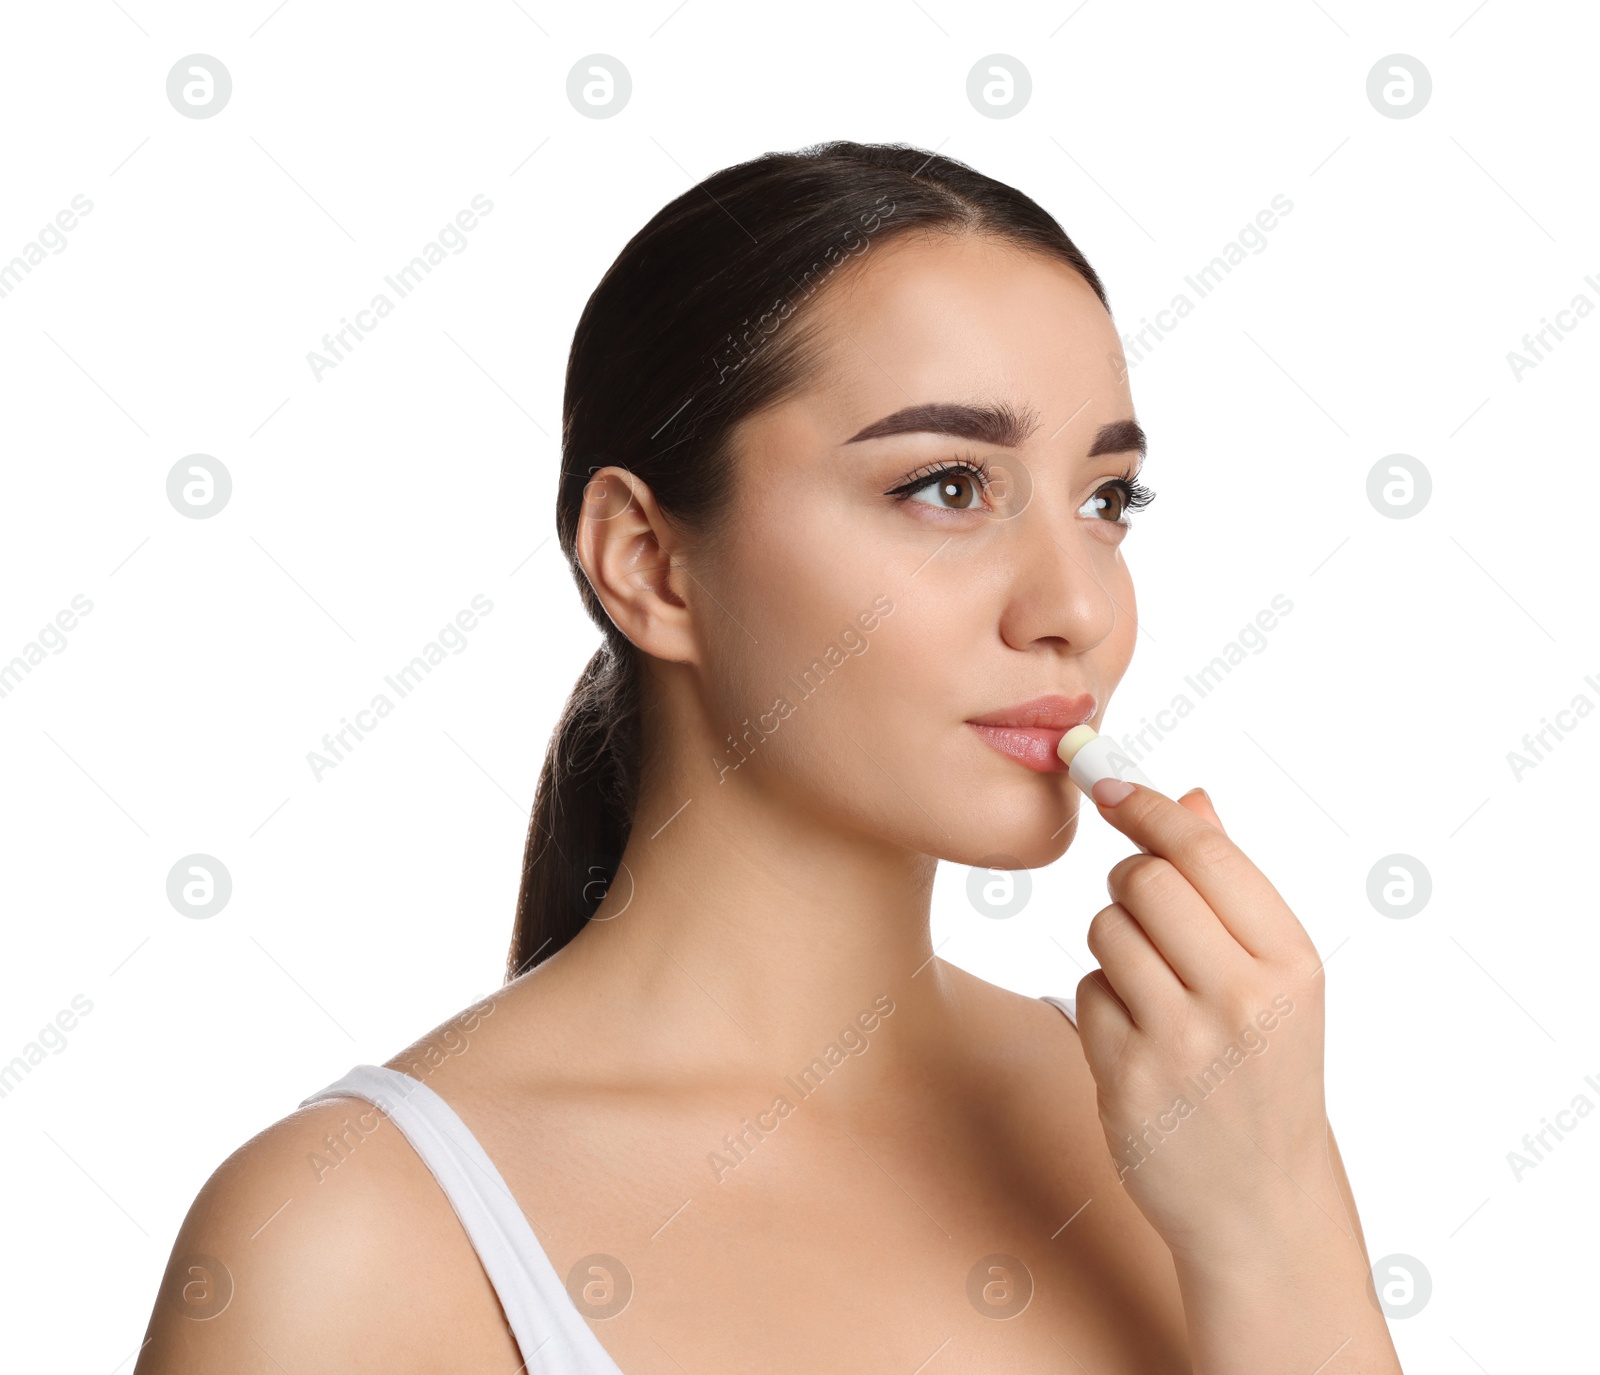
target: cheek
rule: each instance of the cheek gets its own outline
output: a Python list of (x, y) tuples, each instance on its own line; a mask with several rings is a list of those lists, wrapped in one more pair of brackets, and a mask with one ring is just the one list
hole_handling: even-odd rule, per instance
[(846, 682), (862, 680), (861, 665), (877, 656), (881, 630), (888, 622), (882, 611), (894, 603), (894, 588), (904, 577), (860, 531), (852, 535), (839, 521), (801, 521), (792, 515), (787, 521), (749, 519), (728, 551), (725, 573), (717, 579), (714, 595), (725, 614), (719, 616), (711, 652), (709, 689), (722, 712), (737, 719), (753, 710), (769, 708), (781, 696), (798, 706), (801, 697), (820, 698), (824, 684), (833, 698), (847, 694)]
[[(933, 548), (926, 538), (901, 542), (852, 512), (822, 504), (811, 508), (796, 494), (789, 500), (748, 508), (741, 514), (715, 575), (700, 575), (723, 610), (708, 636), (708, 694), (716, 730), (740, 737), (746, 722), (764, 727), (743, 778), (759, 772), (768, 782), (881, 810), (880, 790), (896, 788), (874, 759), (909, 786), (924, 720), (949, 717), (960, 675), (973, 660), (970, 642), (986, 625), (971, 591), (957, 593), (974, 604), (958, 605), (936, 577), (911, 576)], [(792, 709), (772, 731), (782, 703)]]
[(1124, 614), (1119, 614), (1111, 630), (1097, 650), (1108, 691), (1117, 684), (1126, 673), (1137, 648), (1138, 626), (1136, 591), (1128, 565), (1116, 552), (1111, 552), (1101, 562), (1100, 578), (1102, 583)]
[[(999, 851), (1046, 863), (1070, 842), (1064, 785), (1054, 776), (984, 772), (984, 787), (974, 786), (974, 744), (963, 718), (997, 705), (997, 694), (1017, 686), (1016, 652), (1001, 641), (1000, 624), (1016, 571), (997, 549), (958, 537), (943, 548), (923, 530), (908, 538), (822, 502), (808, 508), (803, 493), (743, 513), (718, 566), (697, 575), (714, 600), (707, 636), (707, 693), (719, 760), (737, 768), (738, 779), (869, 832), (962, 862)], [(1131, 575), (1115, 548), (1102, 545), (1082, 550), (1096, 580), (1125, 612), (1086, 654), (1106, 695), (1125, 675), (1137, 637)]]

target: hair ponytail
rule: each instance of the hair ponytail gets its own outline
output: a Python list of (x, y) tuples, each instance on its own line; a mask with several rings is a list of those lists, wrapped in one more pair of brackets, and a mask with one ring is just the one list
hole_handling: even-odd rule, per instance
[(1106, 301), (1099, 278), (1054, 218), (1026, 195), (957, 161), (909, 146), (834, 142), (790, 153), (771, 153), (717, 172), (662, 208), (625, 246), (593, 292), (576, 327), (566, 373), (556, 531), (585, 605), (606, 639), (584, 670), (552, 735), (536, 789), (507, 969), (508, 982), (549, 957), (577, 935), (602, 900), (627, 844), (640, 786), (644, 669), (638, 652), (612, 625), (575, 556), (584, 491), (596, 469), (615, 464), (642, 479), (667, 518), (688, 531), (710, 531), (727, 504), (732, 467), (731, 436), (738, 422), (805, 387), (815, 363), (806, 307), (838, 271), (912, 229), (986, 233), (1068, 264)]
[(613, 631), (589, 659), (554, 728), (538, 782), (524, 851), (523, 876), (506, 976), (511, 980), (570, 941), (597, 908), (620, 861), (630, 832), (637, 795), (640, 738), (638, 664), (630, 647)]

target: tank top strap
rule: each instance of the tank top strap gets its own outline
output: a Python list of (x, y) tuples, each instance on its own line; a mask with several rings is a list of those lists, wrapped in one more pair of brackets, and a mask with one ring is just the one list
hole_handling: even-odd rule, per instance
[(1077, 1023), (1075, 1004), (1075, 999), (1064, 998), (1053, 995), (1042, 995), (1042, 1000), (1056, 1006), (1076, 1027)]
[(458, 1216), (499, 1299), (524, 1360), (527, 1375), (623, 1375), (572, 1300), (505, 1181), (472, 1132), (444, 1099), (418, 1078), (384, 1066), (366, 1064), (353, 1067), (345, 1076), (304, 1099), (301, 1106), (336, 1097), (355, 1097), (376, 1105), (398, 1128), (430, 1170)]

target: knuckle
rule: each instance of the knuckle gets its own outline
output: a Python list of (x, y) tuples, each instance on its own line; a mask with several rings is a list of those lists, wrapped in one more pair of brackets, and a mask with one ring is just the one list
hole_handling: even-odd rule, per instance
[(1295, 931), (1295, 938), (1299, 948), (1301, 958), (1305, 961), (1308, 972), (1314, 972), (1322, 967), (1324, 959), (1310, 933), (1294, 914), (1290, 912), (1290, 918)]
[(1225, 1027), (1230, 1031), (1251, 1022), (1259, 1010), (1269, 1000), (1264, 991), (1253, 986), (1239, 986), (1232, 990), (1222, 1003), (1223, 1014), (1226, 1019)]
[(1172, 1029), (1167, 1041), (1171, 1053), (1179, 1064), (1190, 1066), (1200, 1061), (1213, 1047), (1214, 1038), (1207, 1023), (1199, 1013), (1186, 1009), (1179, 1017)]
[(1107, 873), (1106, 886), (1108, 894), (1115, 899), (1130, 867), (1140, 856), (1132, 856), (1119, 861), (1110, 868)]
[(1235, 848), (1232, 843), (1223, 833), (1208, 825), (1187, 835), (1179, 845), (1180, 857), (1188, 864), (1201, 869), (1220, 868), (1231, 858)]
[(1175, 884), (1182, 877), (1168, 860), (1152, 856), (1139, 856), (1142, 862), (1131, 865), (1123, 879), (1120, 897), (1125, 897), (1133, 903), (1158, 903), (1173, 892)]
[(1076, 1006), (1079, 1012), (1081, 1029), (1083, 1015), (1086, 1009), (1093, 1008), (1097, 1000), (1115, 1001), (1108, 991), (1108, 982), (1102, 970), (1097, 969), (1091, 972), (1079, 981), (1076, 990)]
[(1102, 909), (1096, 914), (1089, 924), (1086, 941), (1091, 952), (1100, 960), (1105, 953), (1113, 951), (1125, 940), (1128, 932), (1128, 916), (1120, 906), (1114, 903)]

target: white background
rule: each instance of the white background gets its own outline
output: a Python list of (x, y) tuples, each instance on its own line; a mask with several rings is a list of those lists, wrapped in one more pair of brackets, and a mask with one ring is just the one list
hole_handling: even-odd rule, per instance
[[(1128, 541), (1145, 634), (1107, 724), (1125, 729), (1164, 704), (1279, 592), (1294, 609), (1147, 762), (1169, 793), (1203, 782), (1231, 831), (1288, 897), (1329, 961), (1329, 1103), (1375, 1258), (1403, 1252), (1432, 1274), (1431, 1302), (1392, 1327), (1408, 1371), (1517, 1371), (1590, 1352), (1600, 1121), (1588, 1117), (1519, 1182), (1505, 1156), (1600, 1075), (1591, 857), (1600, 721), (1591, 715), (1518, 781), (1506, 755), (1600, 673), (1591, 591), (1597, 485), (1591, 399), (1600, 312), (1518, 380), (1506, 355), (1581, 292), (1600, 305), (1592, 84), (1600, 27), (1579, 5), (1305, 3), (759, 6), (714, 0), (558, 8), (533, 0), (451, 6), (177, 5), (8, 6), (0, 55), (0, 264), (82, 193), (94, 209), (0, 304), (2, 662), (82, 593), (94, 609), (0, 704), (5, 919), (0, 978), (0, 1062), (82, 994), (93, 1008), (0, 1104), (9, 1366), (51, 1361), (103, 1375), (130, 1368), (176, 1228), (199, 1186), (226, 1154), (357, 1062), (378, 1062), (500, 981), (535, 774), (556, 712), (596, 640), (552, 536), (564, 356), (582, 303), (619, 248), (664, 202), (727, 163), (837, 137), (908, 142), (962, 159), (1032, 195), (1057, 216), (1106, 281), (1120, 329), (1135, 329), (1281, 192), (1293, 213), (1133, 371), (1157, 500)], [(1082, 936), (1124, 843), (1094, 819), (1009, 922), (975, 914), (960, 870), (942, 871), (933, 918), (939, 954), (1019, 992), (1069, 994), (1091, 963)], [(495, 607), (454, 655), (320, 783), (305, 756), (480, 592)], [(305, 357), (480, 192), (495, 206), (453, 255), (320, 382)], [(234, 494), (214, 519), (186, 520), (166, 500), (167, 471), (194, 452), (226, 464)], [(168, 70), (193, 52), (222, 60), (234, 93), (213, 119), (181, 118), (165, 96)], [(634, 91), (615, 118), (581, 118), (565, 95), (568, 69), (592, 52), (626, 64)], [(227, 866), (233, 897), (211, 920), (184, 917), (166, 899), (167, 871), (196, 851)], [(1432, 100), (1412, 119), (1384, 118), (1366, 98), (1368, 70), (1398, 52), (1432, 72)], [(965, 96), (968, 70), (998, 52), (1028, 67), (1033, 96), (1014, 118), (984, 118)], [(1422, 461), (1434, 490), (1420, 515), (1387, 519), (1366, 498), (1368, 470), (1394, 452)], [(1432, 900), (1408, 920), (1381, 916), (1365, 896), (1371, 866), (1398, 851), (1427, 867)]]

